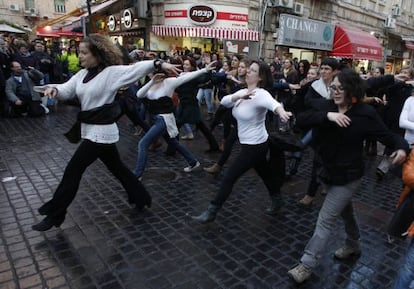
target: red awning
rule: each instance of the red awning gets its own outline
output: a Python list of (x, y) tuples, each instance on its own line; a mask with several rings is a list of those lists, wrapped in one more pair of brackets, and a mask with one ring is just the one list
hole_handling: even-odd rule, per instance
[(336, 25), (335, 30), (333, 48), (332, 52), (330, 52), (330, 55), (333, 56), (345, 58), (360, 59), (364, 59), (378, 61), (383, 61), (383, 52), (382, 47), (377, 38), (369, 33), (355, 28), (347, 27)]
[(405, 41), (406, 48), (412, 50), (414, 50), (414, 43), (410, 41)]
[(36, 30), (36, 35), (39, 37), (53, 38), (54, 37), (68, 36), (81, 37), (83, 36), (83, 34), (78, 32), (74, 32), (67, 30), (60, 30), (62, 29), (56, 30), (49, 26), (44, 26), (46, 27), (38, 27)]
[(192, 37), (213, 38), (235, 40), (242, 40), (259, 41), (259, 32), (257, 31), (246, 29), (221, 28), (215, 27), (179, 26), (159, 25), (153, 25), (152, 28), (152, 32), (156, 35), (160, 36), (183, 37)]

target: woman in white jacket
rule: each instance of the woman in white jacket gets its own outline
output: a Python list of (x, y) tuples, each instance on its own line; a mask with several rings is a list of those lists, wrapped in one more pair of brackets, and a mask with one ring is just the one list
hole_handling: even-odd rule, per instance
[[(118, 90), (122, 87), (133, 83), (156, 69), (162, 69), (176, 74), (181, 71), (171, 64), (165, 63), (159, 60), (139, 62), (129, 66), (121, 64), (121, 52), (108, 37), (97, 34), (93, 34), (80, 41), (79, 58), (83, 69), (78, 72), (66, 83), (47, 86), (44, 92), (45, 96), (66, 99), (77, 97), (81, 105), (81, 111), (99, 110), (105, 105), (113, 103)], [(128, 195), (129, 203), (134, 204), (140, 209), (151, 206), (151, 197), (142, 185), (125, 165), (121, 161), (116, 145), (119, 139), (119, 132), (115, 120), (111, 123), (102, 124), (81, 122), (81, 135), (82, 141), (66, 167), (63, 177), (52, 199), (39, 208), (39, 214), (47, 216), (39, 223), (32, 226), (32, 230), (43, 231), (48, 230), (54, 226), (59, 227), (64, 221), (67, 211), (77, 192), (82, 175), (88, 166), (98, 158), (104, 163), (114, 176), (120, 180)]]

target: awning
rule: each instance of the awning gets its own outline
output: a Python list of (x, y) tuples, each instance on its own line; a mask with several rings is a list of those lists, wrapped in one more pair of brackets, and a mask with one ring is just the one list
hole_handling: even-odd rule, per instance
[(0, 24), (0, 32), (4, 32), (15, 33), (22, 34), (26, 33), (25, 31), (18, 29), (6, 24)]
[(414, 50), (414, 43), (410, 41), (405, 41), (406, 48), (412, 50)]
[(158, 25), (154, 25), (152, 28), (152, 32), (156, 35), (160, 36), (183, 37), (192, 37), (213, 38), (235, 40), (242, 40), (259, 41), (259, 32), (257, 31), (246, 29), (221, 28), (215, 27), (202, 27), (180, 26)]
[(383, 51), (382, 47), (377, 38), (369, 33), (355, 28), (347, 27), (336, 25), (335, 30), (333, 48), (332, 52), (330, 52), (330, 55), (333, 56), (345, 58), (360, 59), (364, 59), (378, 61), (383, 61)]
[(36, 31), (36, 35), (39, 37), (43, 37), (52, 38), (56, 37), (67, 36), (82, 37), (83, 35), (82, 33), (70, 31), (71, 30), (64, 30), (60, 29), (56, 30), (54, 29), (50, 26), (45, 26), (47, 27), (38, 27)]

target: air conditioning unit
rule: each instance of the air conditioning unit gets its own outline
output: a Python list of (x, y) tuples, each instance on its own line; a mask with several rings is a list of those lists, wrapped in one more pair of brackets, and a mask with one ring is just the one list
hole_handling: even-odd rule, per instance
[(10, 4), (9, 6), (9, 10), (14, 11), (19, 11), (20, 9), (19, 5), (17, 4)]
[(294, 3), (294, 1), (292, 0), (271, 0), (272, 4), (273, 7), (277, 7), (293, 9)]
[(304, 4), (300, 3), (295, 3), (294, 6), (294, 13), (299, 15), (303, 15), (304, 11)]
[(34, 15), (32, 14), (37, 15), (39, 13), (37, 9), (35, 8), (30, 8), (26, 10), (25, 11), (26, 14), (30, 14)]
[(401, 16), (401, 7), (400, 9), (399, 5), (395, 5), (392, 9), (392, 16)]
[(390, 15), (388, 16), (387, 17), (385, 21), (385, 28), (389, 28), (392, 29), (396, 28), (396, 19), (394, 18)]

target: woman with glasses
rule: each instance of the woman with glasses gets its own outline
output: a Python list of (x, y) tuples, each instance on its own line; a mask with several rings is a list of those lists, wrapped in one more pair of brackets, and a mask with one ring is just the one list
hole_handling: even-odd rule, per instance
[(393, 148), (392, 160), (394, 164), (400, 164), (405, 160), (408, 149), (408, 144), (402, 137), (389, 131), (376, 112), (371, 106), (362, 102), (365, 92), (364, 80), (354, 71), (350, 69), (345, 69), (335, 76), (333, 81), (329, 87), (331, 98), (319, 103), (319, 108), (314, 108), (298, 115), (297, 124), (302, 127), (313, 127), (313, 146), (321, 161), (321, 165), (318, 171), (318, 177), (325, 186), (327, 194), (319, 213), (314, 233), (306, 246), (299, 265), (287, 272), (297, 283), (301, 283), (310, 278), (313, 270), (317, 266), (336, 227), (336, 221), (340, 216), (344, 222), (346, 235), (346, 244), (334, 252), (337, 259), (345, 259), (361, 253), (360, 242), (360, 232), (353, 212), (352, 199), (353, 194), (358, 190), (364, 172), (363, 151), (363, 142), (366, 137), (372, 137), (384, 144)]

